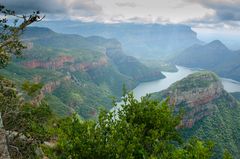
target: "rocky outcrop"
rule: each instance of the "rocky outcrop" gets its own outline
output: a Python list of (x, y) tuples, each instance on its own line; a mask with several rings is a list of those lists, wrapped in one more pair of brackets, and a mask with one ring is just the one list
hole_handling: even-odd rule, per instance
[(90, 62), (76, 63), (70, 66), (69, 68), (71, 72), (74, 72), (78, 70), (83, 71), (89, 71), (87, 70), (92, 69), (106, 65), (108, 62), (107, 58), (105, 57), (101, 57), (100, 59), (96, 61)]
[(73, 63), (74, 61), (73, 57), (69, 56), (60, 56), (52, 60), (46, 61), (34, 60), (27, 62), (23, 63), (24, 66), (28, 68), (41, 68), (54, 69), (58, 69), (63, 67), (65, 63), (70, 62), (68, 63)]
[(8, 150), (7, 140), (6, 136), (6, 132), (3, 128), (2, 118), (1, 117), (1, 112), (0, 114), (0, 159), (10, 159), (10, 156)]
[(176, 111), (183, 109), (185, 113), (184, 117), (179, 127), (184, 127), (191, 128), (195, 123), (203, 118), (212, 114), (218, 110), (218, 106), (213, 102), (222, 96), (226, 95), (226, 93), (221, 82), (218, 78), (214, 73), (206, 72), (198, 72), (187, 77), (180, 81), (175, 83), (166, 90), (161, 92), (162, 93), (157, 93), (152, 96), (155, 98), (161, 98), (161, 99), (169, 97), (169, 104), (177, 106), (175, 107)]
[(32, 104), (38, 104), (45, 96), (45, 94), (50, 93), (52, 93), (61, 83), (62, 82), (71, 80), (71, 76), (66, 76), (61, 79), (54, 81), (49, 82), (44, 85), (40, 91), (39, 95), (38, 95), (32, 100)]
[[(34, 60), (28, 62), (24, 62), (23, 65), (28, 68), (34, 69), (35, 68), (55, 69), (67, 68), (68, 69), (72, 72), (79, 71), (87, 71), (87, 70), (96, 68), (102, 66), (106, 65), (108, 62), (107, 57), (102, 57), (97, 60), (98, 61), (84, 62), (75, 62), (74, 58), (70, 56), (60, 56), (56, 58), (48, 61)], [(67, 63), (69, 64), (66, 64)]]

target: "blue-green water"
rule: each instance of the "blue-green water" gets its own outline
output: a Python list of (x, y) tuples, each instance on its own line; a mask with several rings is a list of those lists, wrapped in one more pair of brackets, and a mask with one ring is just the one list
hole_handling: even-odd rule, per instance
[[(145, 82), (140, 84), (134, 89), (133, 90), (134, 95), (136, 99), (139, 99), (147, 94), (161, 91), (168, 88), (173, 83), (182, 79), (190, 74), (194, 73), (195, 72), (199, 70), (194, 69), (190, 69), (185, 67), (177, 66), (178, 70), (178, 72), (162, 72), (166, 77), (166, 78), (148, 82)], [(230, 79), (222, 78), (221, 78), (224, 88), (226, 91), (231, 93), (234, 92), (240, 92), (240, 82), (235, 81)]]

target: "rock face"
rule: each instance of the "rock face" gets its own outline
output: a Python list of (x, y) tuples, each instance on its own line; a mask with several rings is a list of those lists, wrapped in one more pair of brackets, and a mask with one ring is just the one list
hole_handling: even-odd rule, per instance
[(73, 72), (78, 70), (83, 71), (88, 71), (88, 70), (103, 66), (107, 65), (108, 61), (106, 57), (102, 57), (96, 61), (90, 62), (76, 63), (70, 66), (70, 71), (72, 71)]
[(69, 81), (71, 80), (71, 76), (66, 76), (61, 79), (54, 81), (49, 82), (44, 85), (40, 91), (39, 95), (36, 96), (32, 101), (33, 104), (38, 104), (45, 96), (45, 94), (50, 93), (52, 93), (61, 83), (62, 82)]
[(48, 61), (44, 61), (34, 60), (29, 62), (23, 63), (23, 65), (29, 68), (50, 68), (55, 69), (62, 68), (64, 65), (64, 63), (69, 62), (71, 63), (75, 61), (74, 60), (71, 56), (60, 56), (55, 59), (50, 60)]
[(162, 93), (157, 93), (153, 95), (156, 98), (165, 98), (169, 97), (169, 103), (176, 106), (176, 111), (183, 109), (185, 113), (184, 117), (179, 127), (184, 127), (191, 128), (198, 121), (204, 118), (204, 117), (212, 115), (218, 108), (214, 101), (226, 94), (226, 93), (221, 82), (218, 78), (214, 73), (206, 72), (200, 72), (191, 75), (176, 83), (171, 86), (166, 90), (161, 92)]
[(74, 58), (70, 56), (60, 56), (56, 58), (48, 60), (49, 61), (34, 60), (27, 62), (22, 63), (25, 67), (33, 69), (36, 68), (54, 69), (54, 70), (63, 68), (67, 68), (71, 71), (73, 72), (78, 70), (81, 71), (86, 71), (93, 68), (106, 65), (108, 62), (106, 57), (103, 57), (97, 60), (97, 61), (88, 62), (84, 62), (78, 63), (80, 62), (75, 62)]
[(0, 159), (10, 159), (10, 156), (8, 150), (7, 142), (6, 133), (4, 129), (3, 128), (2, 120), (1, 116), (1, 112), (0, 114)]
[(237, 100), (231, 95), (224, 90), (222, 85), (218, 77), (214, 73), (201, 71), (188, 76), (172, 85), (167, 89), (161, 92), (153, 94), (152, 98), (160, 99), (160, 100), (164, 99), (169, 98), (169, 103), (175, 106), (175, 111), (178, 112), (182, 109), (183, 111), (183, 117), (181, 123), (177, 127), (182, 134), (184, 139), (188, 140), (192, 137), (198, 138), (202, 140), (209, 140), (213, 141), (216, 145), (214, 149), (215, 154), (212, 158), (223, 158), (222, 155), (225, 149), (229, 151), (236, 159), (240, 158), (240, 119), (240, 106)]

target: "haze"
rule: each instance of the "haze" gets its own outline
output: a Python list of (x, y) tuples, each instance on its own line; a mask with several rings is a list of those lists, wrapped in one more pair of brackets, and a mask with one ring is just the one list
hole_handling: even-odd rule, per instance
[(2, 3), (9, 8), (16, 9), (18, 13), (27, 13), (33, 10), (40, 10), (42, 13), (47, 15), (45, 20), (49, 21), (54, 20), (64, 21), (70, 19), (74, 21), (109, 23), (121, 23), (125, 22), (132, 23), (163, 23), (186, 24), (190, 26), (197, 32), (200, 39), (208, 42), (217, 39), (224, 41), (230, 48), (237, 49), (237, 44), (239, 41), (237, 37), (240, 35), (239, 23), (240, 15), (239, 9), (240, 9), (240, 0), (160, 0), (46, 0), (33, 1), (29, 0), (2, 0)]

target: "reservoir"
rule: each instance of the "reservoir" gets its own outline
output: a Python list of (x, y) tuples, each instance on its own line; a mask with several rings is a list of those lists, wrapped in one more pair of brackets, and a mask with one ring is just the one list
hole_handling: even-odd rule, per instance
[[(141, 97), (151, 93), (158, 92), (168, 88), (169, 86), (175, 82), (180, 80), (192, 73), (199, 71), (200, 70), (187, 68), (185, 67), (177, 66), (178, 72), (162, 72), (166, 77), (166, 78), (148, 82), (140, 83), (134, 90), (133, 88), (133, 93), (136, 99), (140, 99)], [(221, 78), (222, 82), (223, 85), (225, 90), (230, 93), (236, 92), (240, 92), (240, 82), (229, 79), (223, 78)]]

